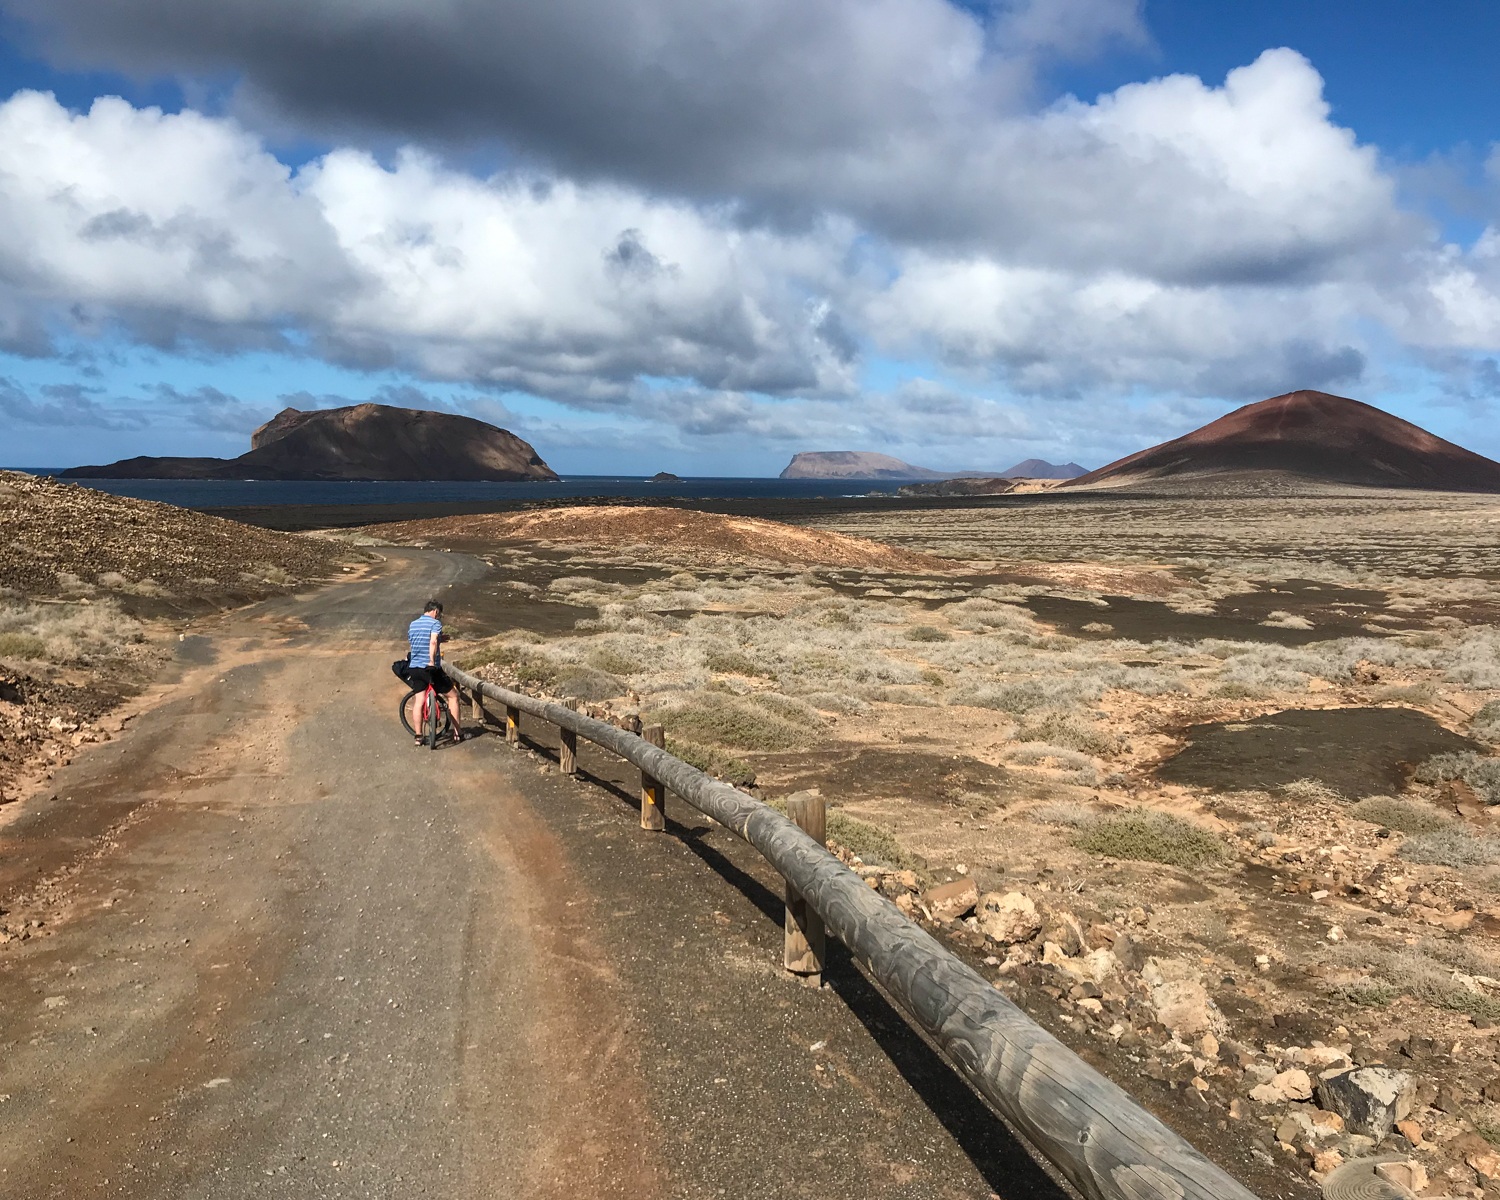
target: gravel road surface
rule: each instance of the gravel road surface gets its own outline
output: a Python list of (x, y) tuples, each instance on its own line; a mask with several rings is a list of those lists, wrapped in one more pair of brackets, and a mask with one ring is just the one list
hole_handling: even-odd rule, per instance
[(1061, 1197), (1061, 1193), (847, 960), (835, 953), (824, 990), (805, 990), (780, 972), (779, 887), (758, 858), (680, 803), (666, 834), (643, 833), (634, 818), (630, 775), (597, 749), (583, 748), (581, 781), (551, 771), (546, 736), (520, 751), (491, 736), (433, 753), (413, 747), (395, 721), (399, 687), (388, 672), (409, 620), (429, 593), (474, 579), (484, 566), (462, 555), (400, 551), (364, 578), (202, 623), (186, 641), (156, 705), (56, 775), (52, 791), (0, 830), (0, 908), (33, 922), (30, 938), (0, 947), (0, 1194), (12, 1200), (485, 1197)]

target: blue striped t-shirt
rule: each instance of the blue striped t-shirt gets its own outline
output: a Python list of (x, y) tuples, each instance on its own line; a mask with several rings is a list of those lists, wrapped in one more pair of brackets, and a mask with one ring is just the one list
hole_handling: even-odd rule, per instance
[[(409, 665), (413, 668), (423, 668), (433, 665), (430, 653), (431, 636), (435, 632), (441, 635), (443, 626), (440, 621), (429, 614), (424, 614), (412, 621), (409, 627), (410, 658)], [(438, 662), (440, 666), (441, 650), (438, 651)]]

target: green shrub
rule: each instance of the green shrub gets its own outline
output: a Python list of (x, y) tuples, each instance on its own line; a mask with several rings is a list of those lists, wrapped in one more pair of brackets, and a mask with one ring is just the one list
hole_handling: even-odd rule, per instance
[(752, 677), (763, 677), (770, 674), (746, 654), (737, 650), (714, 650), (708, 652), (703, 659), (707, 669), (718, 674), (731, 674)]
[(1361, 801), (1350, 810), (1353, 817), (1405, 834), (1421, 834), (1435, 832), (1446, 827), (1449, 823), (1445, 817), (1429, 806), (1384, 796), (1374, 796)]
[(587, 656), (588, 664), (599, 671), (616, 676), (628, 676), (638, 674), (643, 670), (642, 665), (630, 656), (611, 646), (596, 647)]
[(846, 815), (836, 809), (829, 812), (827, 818), (827, 835), (829, 840), (844, 846), (867, 862), (890, 866), (894, 868), (920, 870), (926, 868), (925, 860), (905, 850), (893, 835), (881, 828)]
[(1190, 869), (1214, 862), (1223, 857), (1225, 849), (1220, 839), (1210, 831), (1168, 814), (1142, 810), (1100, 819), (1085, 825), (1074, 839), (1074, 844), (1089, 853), (1127, 860), (1156, 862)]
[(618, 678), (604, 672), (585, 667), (565, 670), (558, 675), (554, 686), (557, 695), (585, 701), (597, 702), (621, 695), (626, 689), (624, 682)]
[(822, 733), (826, 728), (826, 722), (811, 705), (803, 700), (772, 692), (753, 692), (744, 697), (747, 701), (781, 719), (805, 726), (810, 733)]
[(0, 658), (39, 659), (45, 654), (46, 646), (42, 639), (34, 635), (23, 633), (0, 633)]
[(692, 766), (737, 787), (753, 786), (757, 777), (748, 763), (721, 750), (668, 736), (665, 747), (667, 751)]
[(515, 645), (505, 641), (493, 641), (465, 651), (459, 662), (467, 670), (474, 671), (485, 665), (497, 665), (507, 669), (520, 683), (534, 686), (548, 692), (555, 691), (561, 668), (544, 651), (528, 645)]
[(1335, 985), (1331, 990), (1336, 997), (1349, 1003), (1370, 1007), (1384, 1007), (1401, 994), (1399, 989), (1386, 981), (1366, 978)]
[(799, 724), (775, 715), (762, 707), (734, 697), (701, 691), (691, 701), (653, 713), (652, 718), (674, 735), (687, 740), (731, 749), (761, 751), (778, 751), (802, 749), (811, 741), (814, 732)]
[(934, 643), (952, 641), (951, 634), (931, 626), (925, 625), (919, 625), (909, 629), (906, 634), (908, 640), (921, 643)]

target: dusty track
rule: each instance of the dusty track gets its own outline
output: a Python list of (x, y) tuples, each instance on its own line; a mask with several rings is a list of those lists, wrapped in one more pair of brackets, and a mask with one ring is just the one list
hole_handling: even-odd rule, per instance
[(44, 922), (30, 940), (0, 948), (0, 1194), (20, 1200), (106, 1196), (161, 1200), (255, 1197), (865, 1196), (1010, 1198), (1059, 1194), (845, 961), (833, 964), (834, 988), (810, 994), (777, 972), (776, 891), (764, 868), (701, 819), (642, 835), (608, 783), (626, 779), (603, 755), (584, 754), (594, 781), (565, 781), (491, 738), (434, 754), (412, 748), (394, 722), (395, 685), (387, 668), (404, 621), (429, 590), (474, 576), (480, 566), (460, 555), (396, 554), (369, 579), (242, 611), (185, 643), (181, 674), (160, 705), (57, 776), (54, 792), (0, 832), (0, 906)]

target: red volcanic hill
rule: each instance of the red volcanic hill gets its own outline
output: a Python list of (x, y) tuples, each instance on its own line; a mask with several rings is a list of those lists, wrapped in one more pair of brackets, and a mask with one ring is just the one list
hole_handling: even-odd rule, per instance
[(1156, 480), (1252, 473), (1291, 475), (1322, 482), (1368, 486), (1500, 493), (1500, 463), (1440, 438), (1411, 423), (1359, 401), (1316, 391), (1300, 390), (1247, 405), (1189, 434), (1133, 454), (1066, 483), (1064, 487), (1125, 485)]

